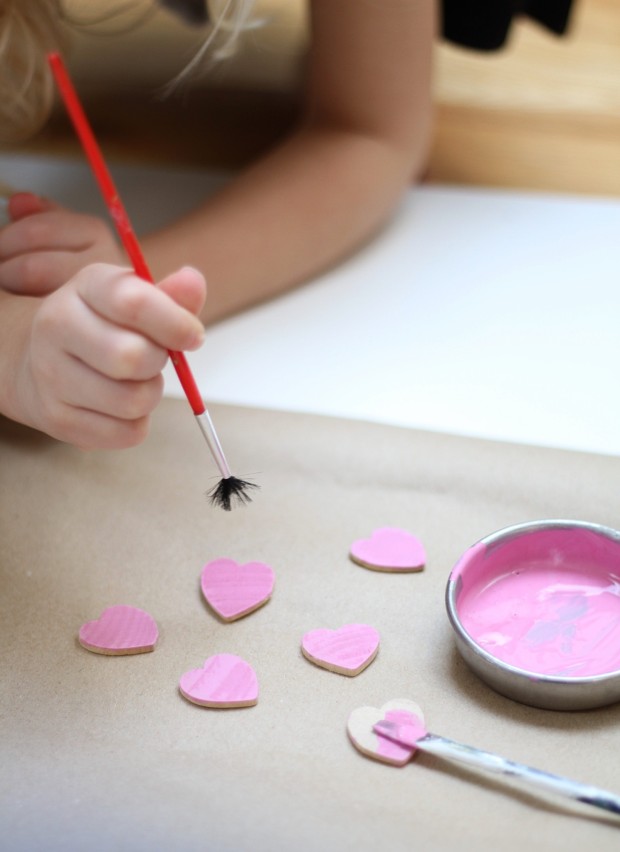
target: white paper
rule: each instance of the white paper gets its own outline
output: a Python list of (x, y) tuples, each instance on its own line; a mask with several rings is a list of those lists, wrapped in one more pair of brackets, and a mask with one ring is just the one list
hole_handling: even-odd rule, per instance
[[(488, 438), (620, 455), (620, 405), (616, 388), (620, 349), (617, 330), (620, 315), (619, 270), (620, 200), (426, 185), (412, 189), (382, 235), (345, 263), (297, 291), (210, 328), (203, 349), (188, 358), (203, 393), (211, 401), (340, 416)], [(186, 210), (223, 183), (227, 176), (202, 171), (113, 166), (112, 170), (138, 234), (162, 224)], [(36, 191), (88, 212), (106, 213), (87, 165), (48, 158), (0, 157), (0, 179), (16, 187)], [(166, 393), (183, 396), (173, 369), (166, 369)]]

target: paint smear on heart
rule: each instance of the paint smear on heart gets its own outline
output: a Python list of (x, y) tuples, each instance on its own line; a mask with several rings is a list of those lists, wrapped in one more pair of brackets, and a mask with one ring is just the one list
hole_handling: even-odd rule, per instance
[(391, 754), (388, 744), (417, 750), (416, 742), (427, 734), (426, 728), (422, 719), (413, 712), (400, 709), (387, 711), (382, 720), (373, 726), (373, 730), (378, 734), (380, 743), (379, 750), (381, 754)]
[(423, 731), (424, 715), (419, 705), (409, 699), (393, 699), (379, 708), (368, 706), (359, 707), (350, 714), (347, 724), (347, 731), (354, 747), (367, 757), (395, 766), (403, 766), (411, 760), (417, 750), (414, 745), (405, 745), (391, 740), (375, 731), (375, 725), (387, 721), (392, 729), (400, 731), (400, 726), (416, 726)]

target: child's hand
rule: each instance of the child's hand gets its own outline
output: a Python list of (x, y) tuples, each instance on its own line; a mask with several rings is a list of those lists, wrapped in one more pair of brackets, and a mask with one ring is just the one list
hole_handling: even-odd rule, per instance
[(82, 268), (90, 263), (101, 262), (125, 265), (127, 261), (111, 230), (104, 221), (96, 217), (71, 211), (31, 193), (20, 192), (12, 195), (8, 201), (8, 212), (11, 222), (0, 230), (0, 289), (24, 295), (44, 295), (57, 289)]
[(84, 268), (67, 283), (45, 298), (29, 300), (35, 307), (27, 347), (20, 361), (16, 380), (22, 421), (59, 439), (85, 449), (105, 449), (129, 447), (140, 443), (147, 434), (149, 417), (161, 399), (163, 388), (162, 370), (168, 358), (167, 350), (193, 350), (202, 344), (204, 329), (196, 315), (203, 306), (206, 289), (203, 277), (192, 268), (183, 268), (155, 286), (141, 280), (128, 270), (103, 264), (96, 264)]

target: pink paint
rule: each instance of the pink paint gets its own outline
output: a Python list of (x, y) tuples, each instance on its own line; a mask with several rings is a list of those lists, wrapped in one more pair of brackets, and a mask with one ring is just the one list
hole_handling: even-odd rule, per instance
[[(398, 760), (405, 755), (412, 756), (416, 750), (415, 741), (426, 733), (423, 723), (417, 715), (405, 710), (394, 709), (385, 713), (383, 719), (394, 726), (395, 738), (400, 742), (394, 742), (394, 740), (378, 734), (378, 745), (377, 752), (383, 759)], [(375, 726), (374, 730), (378, 733)]]
[(426, 557), (423, 545), (418, 538), (405, 530), (391, 527), (375, 529), (370, 538), (355, 540), (350, 547), (350, 556), (357, 563), (377, 570), (392, 571), (410, 571), (419, 570), (424, 567)]
[(503, 662), (534, 674), (569, 678), (588, 677), (620, 670), (620, 542), (587, 529), (577, 527), (542, 529), (528, 534), (488, 543), (480, 543), (469, 551), (454, 569), (453, 576), (457, 584), (457, 612), (464, 629), (481, 648)]
[(302, 650), (305, 656), (319, 666), (350, 676), (358, 674), (370, 664), (377, 654), (380, 639), (379, 634), (374, 628), (366, 624), (348, 624), (336, 630), (324, 629), (316, 629), (305, 634), (302, 639)]
[(368, 706), (359, 707), (350, 714), (347, 724), (347, 730), (350, 738), (356, 749), (366, 756), (394, 766), (403, 766), (411, 760), (417, 750), (415, 746), (403, 745), (388, 739), (375, 729), (377, 725), (385, 724), (398, 731), (403, 724), (408, 731), (412, 724), (423, 724), (423, 710), (414, 702), (407, 699), (392, 699), (379, 708)]
[(259, 562), (240, 564), (231, 559), (222, 558), (209, 562), (204, 566), (201, 576), (201, 588), (204, 596), (210, 606), (226, 621), (231, 621), (249, 614), (267, 602), (273, 592), (275, 577), (273, 570), (270, 566)]
[(106, 608), (98, 619), (84, 623), (79, 630), (78, 638), (81, 645), (90, 651), (107, 655), (128, 655), (152, 651), (158, 639), (158, 629), (156, 623), (150, 614), (135, 607), (124, 605), (119, 605)]
[(373, 729), (382, 739), (386, 738), (403, 746), (415, 749), (418, 741), (428, 733), (422, 719), (414, 713), (388, 713), (381, 721), (374, 725)]
[(238, 656), (230, 654), (217, 654), (207, 659), (201, 668), (191, 670), (182, 675), (179, 685), (180, 692), (190, 701), (203, 706), (217, 708), (227, 708), (251, 706), (258, 702), (258, 683), (256, 675), (251, 665)]

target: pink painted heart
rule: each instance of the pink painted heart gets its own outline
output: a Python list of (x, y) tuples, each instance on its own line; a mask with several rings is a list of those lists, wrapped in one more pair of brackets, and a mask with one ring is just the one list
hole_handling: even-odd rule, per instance
[(240, 564), (231, 559), (221, 558), (205, 564), (201, 576), (201, 588), (208, 605), (225, 621), (233, 621), (252, 612), (267, 602), (273, 591), (275, 576), (272, 568), (264, 563), (256, 562)]
[(417, 537), (405, 530), (391, 527), (384, 527), (374, 531), (370, 538), (355, 540), (350, 547), (350, 556), (353, 561), (362, 566), (375, 570), (390, 572), (409, 572), (423, 570), (425, 563), (426, 557), (423, 545)]
[(92, 652), (108, 655), (126, 655), (144, 653), (153, 650), (158, 638), (158, 629), (155, 621), (147, 612), (131, 606), (117, 605), (105, 609), (99, 618), (85, 623), (80, 628), (78, 638), (81, 645)]
[(401, 767), (411, 760), (417, 750), (414, 745), (406, 745), (396, 742), (380, 734), (375, 727), (385, 725), (400, 732), (402, 725), (404, 730), (419, 730), (421, 736), (425, 731), (422, 709), (415, 703), (407, 699), (396, 699), (386, 703), (380, 708), (366, 706), (358, 708), (351, 713), (347, 723), (347, 731), (354, 746), (363, 754), (376, 760)]
[(254, 670), (249, 663), (236, 655), (223, 653), (209, 657), (201, 668), (191, 670), (183, 674), (180, 680), (179, 688), (185, 699), (202, 706), (222, 709), (252, 706), (258, 702), (258, 682)]
[(365, 624), (347, 624), (336, 630), (324, 629), (316, 629), (305, 634), (302, 639), (302, 652), (309, 660), (317, 665), (332, 671), (349, 676), (355, 676), (365, 669), (374, 659), (378, 652), (380, 639), (379, 634), (373, 627)]

